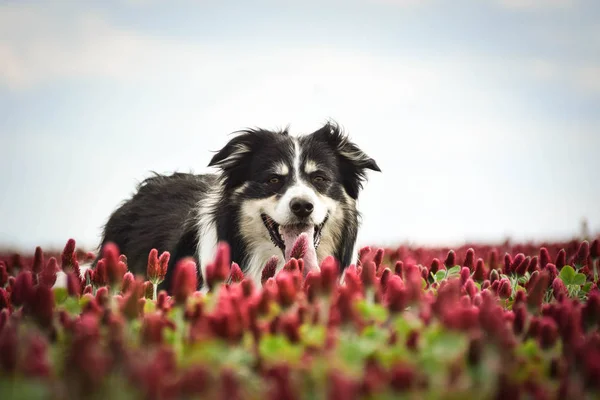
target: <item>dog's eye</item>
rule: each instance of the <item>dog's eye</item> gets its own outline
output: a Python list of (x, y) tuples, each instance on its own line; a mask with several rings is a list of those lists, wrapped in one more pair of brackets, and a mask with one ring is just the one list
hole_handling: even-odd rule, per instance
[(281, 180), (277, 177), (274, 177), (270, 178), (268, 182), (271, 184), (278, 184), (280, 181)]
[(325, 178), (321, 176), (317, 176), (313, 177), (313, 182), (317, 183), (321, 183), (325, 181)]

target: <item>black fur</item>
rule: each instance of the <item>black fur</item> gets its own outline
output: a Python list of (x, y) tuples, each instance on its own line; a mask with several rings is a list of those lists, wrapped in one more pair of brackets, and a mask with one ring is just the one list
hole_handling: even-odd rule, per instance
[[(131, 199), (124, 202), (110, 217), (104, 228), (101, 246), (110, 241), (118, 245), (121, 252), (127, 256), (129, 268), (133, 273), (145, 275), (149, 251), (154, 247), (160, 252), (169, 251), (171, 256), (166, 279), (160, 288), (169, 291), (174, 266), (181, 258), (191, 256), (200, 264), (197, 252), (198, 240), (198, 208), (221, 179), (223, 189), (219, 194), (218, 204), (212, 211), (216, 224), (218, 240), (227, 241), (232, 249), (232, 260), (237, 262), (244, 271), (248, 257), (246, 244), (240, 235), (239, 220), (240, 210), (244, 200), (281, 196), (293, 181), (293, 177), (277, 177), (277, 183), (273, 183), (273, 166), (275, 161), (292, 166), (294, 155), (294, 140), (286, 130), (278, 132), (257, 129), (242, 131), (213, 156), (209, 166), (219, 168), (219, 173), (202, 175), (177, 173), (167, 176), (156, 174), (142, 182)], [(351, 199), (357, 199), (364, 180), (366, 169), (380, 171), (376, 162), (368, 157), (344, 136), (336, 124), (329, 123), (313, 133), (299, 138), (302, 160), (308, 157), (324, 167), (317, 173), (322, 180), (303, 174), (303, 179), (313, 185), (316, 191), (340, 203), (345, 210), (342, 238), (338, 244), (334, 255), (344, 267), (349, 265), (359, 225), (359, 212), (345, 200), (344, 190)]]

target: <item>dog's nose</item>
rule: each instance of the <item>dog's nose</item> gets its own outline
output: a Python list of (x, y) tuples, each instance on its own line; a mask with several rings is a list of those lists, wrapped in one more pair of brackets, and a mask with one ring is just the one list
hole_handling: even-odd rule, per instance
[(314, 208), (313, 204), (305, 199), (299, 198), (293, 198), (290, 203), (290, 207), (292, 211), (297, 217), (301, 218), (305, 218), (309, 216), (312, 212)]

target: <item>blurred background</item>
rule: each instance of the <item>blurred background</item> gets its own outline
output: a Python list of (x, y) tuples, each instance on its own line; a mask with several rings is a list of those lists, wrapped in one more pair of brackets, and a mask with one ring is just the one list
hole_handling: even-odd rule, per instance
[(224, 146), (231, 131), (248, 127), (281, 128), (289, 124), (292, 133), (310, 133), (331, 117), (343, 126), (354, 141), (378, 163), (384, 172), (370, 174), (359, 204), (364, 217), (359, 243), (387, 245), (405, 242), (436, 245), (513, 240), (549, 240), (569, 238), (578, 233), (585, 218), (591, 232), (600, 232), (600, 3), (594, 0), (476, 0), (214, 1), (105, 0), (99, 1), (0, 1), (0, 246), (31, 250), (37, 245), (60, 248), (72, 236), (80, 246), (96, 247), (105, 219), (151, 170), (162, 173), (181, 171), (204, 172), (213, 152)]

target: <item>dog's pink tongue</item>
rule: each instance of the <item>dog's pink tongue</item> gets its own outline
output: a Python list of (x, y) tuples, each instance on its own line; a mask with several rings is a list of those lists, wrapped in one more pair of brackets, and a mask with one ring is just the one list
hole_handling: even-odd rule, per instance
[(285, 247), (285, 258), (287, 262), (291, 258), (302, 258), (304, 262), (304, 273), (318, 269), (318, 264), (316, 250), (314, 246), (314, 226), (311, 225), (304, 228), (292, 227), (286, 227), (281, 229), (281, 234)]

